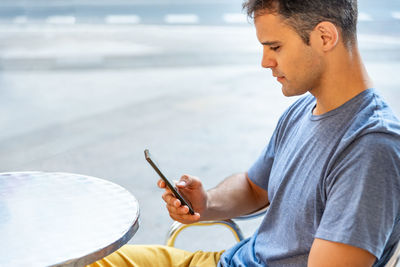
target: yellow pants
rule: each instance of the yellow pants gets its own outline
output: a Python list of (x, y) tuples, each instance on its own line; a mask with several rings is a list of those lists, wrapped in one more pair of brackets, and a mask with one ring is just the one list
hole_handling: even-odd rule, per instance
[(93, 267), (117, 267), (131, 266), (138, 267), (157, 266), (166, 267), (171, 266), (182, 267), (193, 266), (202, 267), (217, 266), (219, 260), (221, 255), (224, 251), (216, 252), (202, 252), (204, 251), (190, 252), (172, 247), (157, 245), (124, 245), (122, 248), (106, 257), (88, 266)]

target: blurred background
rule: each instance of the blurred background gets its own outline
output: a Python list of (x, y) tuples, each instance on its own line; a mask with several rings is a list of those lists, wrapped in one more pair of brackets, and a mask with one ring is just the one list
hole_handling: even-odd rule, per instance
[[(262, 48), (256, 39), (254, 27), (247, 20), (241, 9), (242, 0), (191, 0), (181, 1), (159, 0), (75, 0), (1, 0), (0, 8), (0, 171), (39, 171), (80, 173), (107, 179), (124, 187), (136, 196), (141, 206), (141, 227), (130, 243), (138, 244), (159, 244), (164, 242), (166, 233), (171, 222), (161, 198), (162, 191), (156, 187), (157, 176), (144, 159), (143, 150), (148, 147), (164, 172), (172, 179), (178, 179), (184, 172), (200, 177), (206, 188), (213, 187), (230, 174), (247, 170), (266, 144), (281, 113), (296, 98), (285, 98), (270, 71), (260, 68)], [(364, 61), (377, 89), (387, 100), (396, 114), (400, 117), (400, 2), (396, 0), (375, 1), (371, 0), (359, 0), (359, 42)], [(211, 229), (205, 234), (195, 229), (177, 241), (179, 247), (190, 249), (224, 249), (234, 243), (233, 239), (226, 231), (216, 237), (218, 229)], [(253, 233), (260, 221), (240, 222), (247, 236)]]

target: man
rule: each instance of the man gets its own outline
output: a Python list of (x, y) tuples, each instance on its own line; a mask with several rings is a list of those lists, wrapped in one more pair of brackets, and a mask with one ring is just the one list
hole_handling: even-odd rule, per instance
[[(177, 186), (191, 203), (196, 212), (193, 216), (167, 188), (163, 194), (170, 216), (175, 220), (185, 223), (191, 223), (203, 220), (226, 219), (249, 213), (269, 205), (268, 210), (262, 223), (254, 235), (224, 252), (203, 252), (191, 253), (172, 248), (148, 246), (127, 246), (109, 257), (110, 261), (118, 264), (123, 262), (143, 266), (273, 266), (383, 266), (389, 258), (400, 235), (400, 123), (372, 86), (359, 54), (356, 35), (357, 5), (356, 0), (248, 0), (244, 5), (249, 15), (253, 17), (258, 38), (263, 47), (262, 67), (271, 69), (273, 75), (282, 85), (282, 93), (287, 96), (307, 94), (294, 103), (281, 117), (268, 146), (247, 172), (230, 176), (215, 188), (205, 192), (199, 179), (189, 175), (183, 175)], [(158, 186), (165, 189), (165, 184), (159, 180)]]

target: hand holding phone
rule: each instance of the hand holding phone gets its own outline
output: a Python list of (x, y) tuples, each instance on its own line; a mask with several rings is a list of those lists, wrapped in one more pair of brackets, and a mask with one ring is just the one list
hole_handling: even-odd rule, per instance
[(168, 188), (172, 191), (176, 198), (180, 200), (181, 204), (184, 205), (188, 206), (190, 215), (191, 214), (194, 215), (194, 211), (189, 202), (183, 198), (183, 197), (178, 191), (175, 186), (171, 183), (161, 171), (156, 163), (152, 157), (148, 149), (145, 149), (144, 151), (145, 157), (149, 164), (150, 164), (160, 177), (165, 183)]

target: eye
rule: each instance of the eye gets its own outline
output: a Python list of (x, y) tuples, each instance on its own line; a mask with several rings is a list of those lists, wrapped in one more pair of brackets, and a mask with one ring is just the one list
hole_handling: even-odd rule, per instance
[(271, 46), (270, 49), (274, 51), (278, 51), (279, 50), (281, 46)]

